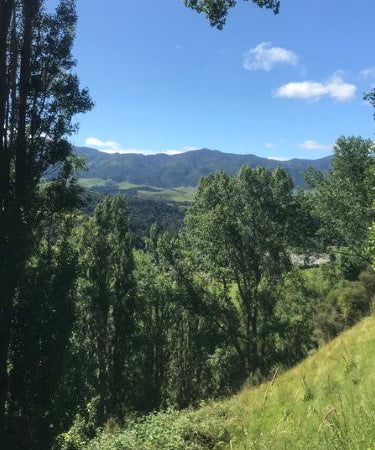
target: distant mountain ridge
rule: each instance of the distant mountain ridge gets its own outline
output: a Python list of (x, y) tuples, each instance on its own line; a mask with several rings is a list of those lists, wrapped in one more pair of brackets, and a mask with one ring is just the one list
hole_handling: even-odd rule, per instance
[(196, 186), (201, 177), (222, 169), (229, 174), (236, 174), (243, 164), (247, 164), (252, 168), (261, 166), (271, 170), (280, 167), (285, 169), (291, 176), (296, 186), (304, 186), (303, 172), (311, 166), (325, 174), (331, 166), (331, 156), (314, 160), (302, 159), (292, 159), (288, 161), (279, 161), (260, 157), (250, 154), (246, 155), (226, 153), (215, 150), (204, 149), (190, 151), (174, 155), (169, 155), (160, 153), (154, 155), (132, 154), (110, 154), (86, 147), (75, 147), (77, 155), (86, 157), (88, 170), (80, 174), (80, 178), (99, 178), (112, 180), (116, 182), (127, 182), (137, 185), (147, 185), (165, 188), (172, 188), (180, 186)]

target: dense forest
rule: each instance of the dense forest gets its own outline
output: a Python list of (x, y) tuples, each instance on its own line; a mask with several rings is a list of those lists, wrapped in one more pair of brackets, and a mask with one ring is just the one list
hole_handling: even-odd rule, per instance
[[(228, 396), (246, 383), (255, 384), (291, 366), (370, 312), (375, 294), (375, 249), (374, 208), (375, 165), (373, 141), (359, 137), (339, 137), (335, 144), (331, 170), (326, 175), (311, 169), (305, 174), (308, 190), (295, 189), (291, 177), (282, 169), (251, 168), (245, 165), (234, 176), (221, 171), (201, 178), (195, 199), (184, 215), (167, 207), (145, 202), (149, 215), (137, 221), (136, 201), (120, 195), (104, 195), (90, 201), (79, 186), (77, 174), (85, 164), (74, 152), (67, 138), (76, 131), (74, 116), (93, 107), (87, 90), (80, 87), (71, 56), (76, 18), (74, 0), (60, 0), (55, 13), (45, 11), (42, 0), (0, 0), (0, 397), (0, 440), (2, 449), (41, 449), (79, 450), (105, 427), (126, 425), (129, 419), (171, 407), (179, 409), (199, 405), (202, 400)], [(222, 27), (226, 11), (236, 3), (203, 1), (185, 2), (207, 16), (213, 25)], [(317, 255), (329, 256), (329, 262), (311, 269), (310, 258)], [(258, 0), (258, 5), (278, 11), (279, 2)], [(366, 96), (374, 104), (374, 91)], [(297, 257), (306, 264), (292, 263)], [(160, 223), (160, 213), (168, 218)]]

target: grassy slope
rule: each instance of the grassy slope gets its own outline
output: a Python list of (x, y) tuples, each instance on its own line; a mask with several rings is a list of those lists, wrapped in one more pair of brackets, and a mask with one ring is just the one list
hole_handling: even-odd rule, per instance
[(283, 374), (272, 383), (264, 384), (258, 388), (246, 390), (226, 403), (235, 414), (226, 422), (233, 434), (233, 448), (295, 448), (302, 449), (315, 448), (360, 449), (375, 448), (375, 384), (375, 317), (370, 317), (346, 332), (291, 370)]
[(341, 449), (375, 449), (375, 317), (368, 317), (292, 369), (276, 377), (273, 382), (265, 383), (257, 387), (250, 387), (228, 400), (203, 405), (197, 410), (161, 413), (151, 416), (142, 422), (133, 424), (128, 430), (106, 432), (88, 445), (88, 449), (174, 449)]

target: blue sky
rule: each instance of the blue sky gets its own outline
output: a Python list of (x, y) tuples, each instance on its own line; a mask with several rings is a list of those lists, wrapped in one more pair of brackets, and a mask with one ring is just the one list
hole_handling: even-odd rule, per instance
[(375, 0), (281, 0), (281, 11), (278, 16), (242, 1), (230, 12), (225, 29), (221, 31), (211, 28), (204, 17), (188, 9), (178, 0), (106, 0), (77, 0), (79, 19), (74, 54), (78, 61), (77, 70), (83, 85), (89, 88), (96, 106), (91, 112), (79, 118), (80, 130), (74, 141), (78, 145), (86, 145), (109, 151), (135, 151), (149, 153), (163, 151), (176, 152), (192, 148), (207, 148), (236, 153), (253, 153), (261, 156), (281, 158), (301, 157), (314, 159), (329, 154), (336, 138), (341, 135), (360, 135), (373, 138), (374, 129), (373, 110), (362, 101), (363, 93), (375, 85), (375, 68), (373, 20), (375, 16)]

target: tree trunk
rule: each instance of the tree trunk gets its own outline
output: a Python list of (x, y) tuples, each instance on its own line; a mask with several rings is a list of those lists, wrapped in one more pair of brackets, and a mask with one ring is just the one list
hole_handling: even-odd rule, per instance
[(13, 0), (0, 0), (0, 153), (2, 157), (5, 146), (6, 136), (6, 109), (8, 97), (7, 68), (8, 44), (8, 38), (10, 26), (11, 16), (13, 8)]
[(253, 368), (253, 372), (254, 372), (259, 368), (258, 347), (258, 310), (257, 299), (253, 297), (253, 304), (251, 316), (251, 348)]
[(11, 301), (13, 289), (13, 283), (8, 276), (7, 251), (5, 231), (5, 225), (4, 202), (8, 192), (8, 188), (6, 180), (8, 180), (7, 167), (5, 163), (7, 150), (6, 145), (7, 132), (6, 125), (6, 115), (8, 96), (7, 69), (8, 47), (8, 40), (11, 18), (13, 7), (13, 0), (0, 0), (0, 442), (5, 442), (4, 428), (5, 408), (8, 390), (8, 374), (7, 369), (8, 353), (10, 334), (10, 323)]
[[(14, 0), (0, 0), (0, 220), (2, 220), (5, 199), (6, 199), (8, 193), (9, 167), (7, 163), (8, 154), (7, 143), (7, 106), (9, 95), (9, 85), (7, 77), (8, 73), (8, 66), (7, 62), (9, 54), (8, 42), (12, 12), (14, 7)], [(0, 232), (4, 233), (0, 225)]]
[[(15, 197), (10, 196), (8, 154), (7, 141), (9, 130), (7, 126), (7, 108), (9, 99), (8, 60), (10, 52), (9, 45), (9, 35), (12, 12), (14, 8), (14, 0), (0, 0), (0, 164), (1, 170), (0, 215), (0, 287), (1, 291), (0, 306), (0, 433), (4, 433), (5, 417), (5, 409), (8, 392), (8, 373), (7, 369), (9, 345), (11, 332), (12, 306), (12, 300), (20, 272), (27, 254), (26, 249), (28, 242), (28, 231), (24, 215), (27, 204), (26, 197), (27, 173), (26, 148), (27, 144), (26, 129), (27, 103), (30, 87), (32, 44), (32, 32), (33, 22), (39, 6), (39, 0), (23, 0), (24, 24), (19, 87), (20, 91), (18, 107), (18, 126), (16, 144), (16, 172)], [(0, 438), (0, 442), (5, 442), (3, 434)]]
[(16, 209), (22, 207), (25, 200), (25, 196), (27, 191), (27, 140), (26, 131), (27, 109), (27, 104), (30, 88), (31, 66), (33, 32), (33, 21), (38, 10), (39, 0), (24, 0), (23, 3), (24, 18), (23, 39), (21, 54), (21, 62), (19, 88), (20, 92), (19, 96), (18, 117), (18, 126), (16, 142), (16, 180), (15, 184), (16, 200)]

